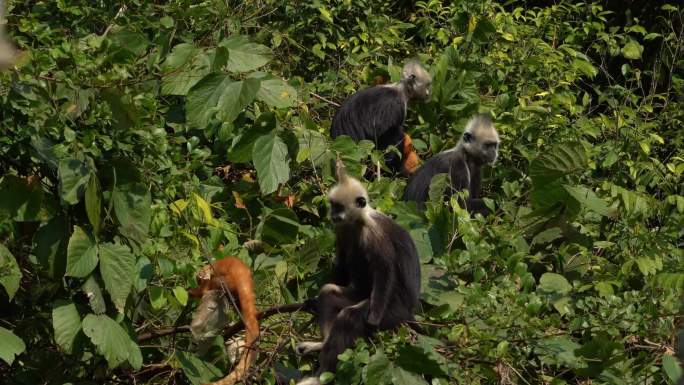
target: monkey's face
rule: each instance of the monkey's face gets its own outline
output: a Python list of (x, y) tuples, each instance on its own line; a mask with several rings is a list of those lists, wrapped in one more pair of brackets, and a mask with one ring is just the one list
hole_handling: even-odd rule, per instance
[(366, 190), (358, 180), (348, 177), (342, 182), (335, 186), (330, 192), (328, 196), (331, 208), (330, 212), (332, 221), (335, 225), (356, 224), (364, 223), (371, 208), (368, 204), (368, 195)]
[(425, 100), (429, 98), (431, 93), (432, 77), (418, 62), (411, 62), (407, 63), (402, 72), (402, 78), (407, 86), (408, 96), (411, 98), (415, 98)]
[(500, 143), (498, 133), (493, 125), (478, 125), (463, 134), (463, 141), (466, 151), (472, 156), (479, 160), (480, 162), (493, 165), (497, 159), (498, 155), (499, 143)]
[(202, 297), (191, 323), (190, 328), (194, 338), (199, 339), (213, 337), (219, 334), (227, 320), (225, 312), (228, 306), (227, 299), (221, 290), (212, 290), (206, 292)]

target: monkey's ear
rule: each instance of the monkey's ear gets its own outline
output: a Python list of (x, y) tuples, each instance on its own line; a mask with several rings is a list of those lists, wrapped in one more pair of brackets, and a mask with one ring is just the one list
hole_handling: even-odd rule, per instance
[(336, 164), (336, 174), (338, 182), (342, 182), (346, 180), (347, 176), (343, 163), (339, 154), (340, 153), (337, 153)]

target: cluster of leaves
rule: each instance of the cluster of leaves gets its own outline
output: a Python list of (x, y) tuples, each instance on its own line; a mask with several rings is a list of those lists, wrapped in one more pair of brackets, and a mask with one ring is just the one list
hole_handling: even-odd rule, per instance
[[(192, 307), (185, 288), (193, 285), (194, 273), (211, 255), (236, 254), (252, 267), (260, 306), (298, 302), (315, 294), (327, 277), (335, 241), (322, 209), (326, 190), (333, 183), (331, 161), (338, 152), (352, 173), (363, 175), (367, 166), (384, 158), (371, 144), (327, 135), (335, 104), (366, 84), (398, 80), (400, 63), (411, 55), (423, 58), (435, 79), (432, 98), (413, 107), (406, 126), (423, 158), (454, 145), (467, 118), (475, 111), (492, 111), (503, 141), (500, 162), (485, 175), (487, 197), (498, 209), (497, 216), (472, 218), (453, 200), (444, 203), (436, 192), (424, 213), (399, 200), (406, 180), (387, 176), (367, 183), (372, 203), (408, 229), (419, 250), (423, 273), (422, 335), (403, 327), (357, 344), (342, 355), (336, 384), (555, 383), (674, 383), (682, 371), (673, 353), (675, 335), (681, 324), (681, 297), (684, 286), (684, 132), (684, 9), (675, 5), (559, 2), (530, 8), (520, 1), (415, 2), (326, 0), (305, 4), (278, 1), (132, 2), (126, 5), (67, 0), (24, 2), (12, 4), (7, 15), (10, 34), (23, 53), (14, 69), (0, 74), (0, 286), (0, 377), (11, 383), (203, 383), (231, 370), (221, 336), (207, 354), (199, 356), (188, 335), (160, 337), (153, 345), (138, 340), (142, 333), (189, 322)], [(249, 380), (274, 385), (308, 374), (315, 362), (294, 357), (292, 344), (304, 334), (316, 334), (303, 315), (264, 321), (259, 360)], [(249, 240), (260, 240), (263, 251), (243, 246)], [(435, 178), (431, 191), (438, 192), (444, 178)]]

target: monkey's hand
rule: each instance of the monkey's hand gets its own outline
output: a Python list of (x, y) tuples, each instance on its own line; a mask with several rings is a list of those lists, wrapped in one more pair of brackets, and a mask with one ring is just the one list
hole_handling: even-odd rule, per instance
[(304, 305), (302, 309), (303, 310), (307, 312), (315, 315), (317, 314), (318, 304), (318, 297), (314, 297), (316, 298), (311, 298), (304, 301)]

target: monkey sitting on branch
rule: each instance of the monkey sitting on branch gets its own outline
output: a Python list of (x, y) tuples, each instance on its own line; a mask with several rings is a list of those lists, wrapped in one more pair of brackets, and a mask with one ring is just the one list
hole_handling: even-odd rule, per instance
[(500, 142), (498, 133), (489, 114), (477, 114), (468, 121), (464, 132), (458, 143), (454, 148), (440, 153), (429, 159), (412, 175), (407, 184), (403, 197), (404, 201), (414, 201), (422, 208), (428, 197), (431, 180), (436, 174), (448, 173), (451, 183), (449, 196), (456, 192), (467, 189), (469, 193), (469, 198), (459, 201), (460, 205), (471, 213), (480, 213), (485, 216), (490, 212), (480, 197), (481, 187), (481, 168), (486, 164), (493, 165), (498, 157), (498, 151)]
[(418, 304), (420, 287), (420, 264), (415, 245), (409, 234), (391, 218), (373, 209), (368, 203), (368, 193), (359, 181), (347, 175), (338, 156), (337, 163), (337, 173), (338, 183), (328, 195), (331, 206), (331, 219), (335, 225), (336, 243), (335, 277), (333, 282), (323, 286), (315, 299), (307, 301), (308, 308), (316, 313), (323, 342), (302, 342), (297, 345), (297, 353), (302, 354), (320, 350), (320, 365), (316, 377), (309, 377), (300, 381), (297, 385), (310, 385), (319, 384), (318, 375), (327, 371), (334, 372), (337, 366), (337, 356), (347, 348), (352, 346), (357, 338), (370, 337), (375, 331), (393, 329), (403, 322), (414, 320), (414, 312)]
[(233, 371), (222, 379), (207, 385), (232, 385), (244, 379), (250, 367), (256, 360), (257, 354), (256, 350), (259, 337), (259, 327), (255, 302), (254, 288), (251, 270), (239, 259), (235, 257), (226, 257), (202, 268), (197, 274), (198, 288), (187, 289), (190, 297), (202, 298), (191, 324), (190, 329), (194, 338), (201, 341), (213, 337), (222, 330), (226, 320), (225, 312), (230, 302), (237, 301), (233, 306), (239, 306), (238, 312), (245, 325), (245, 335), (244, 346), (238, 362)]
[(429, 98), (432, 80), (431, 76), (417, 60), (410, 60), (403, 67), (400, 81), (395, 83), (379, 85), (364, 89), (353, 94), (345, 100), (334, 117), (331, 128), (331, 135), (333, 139), (346, 134), (356, 141), (369, 140), (375, 143), (377, 149), (384, 150), (389, 146), (395, 146), (402, 154), (401, 159), (394, 151), (385, 155), (385, 162), (394, 172), (413, 173), (418, 165), (418, 159), (409, 136), (404, 131), (403, 123), (406, 117), (409, 100), (418, 99), (425, 100)]

